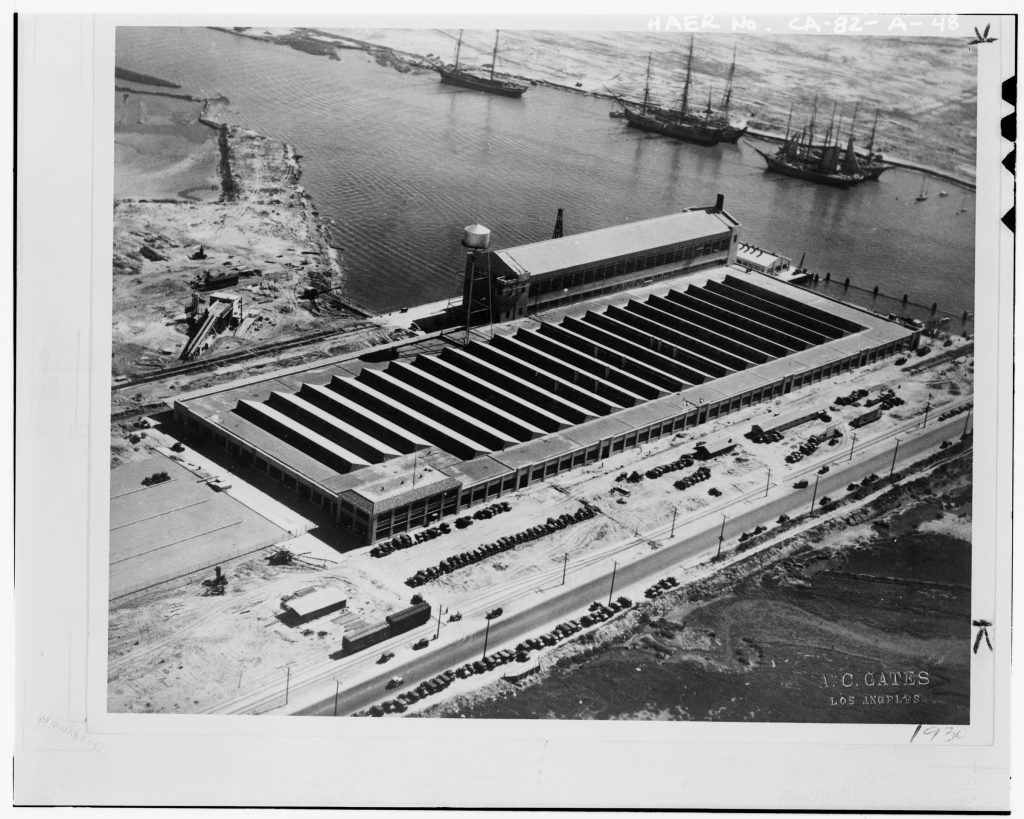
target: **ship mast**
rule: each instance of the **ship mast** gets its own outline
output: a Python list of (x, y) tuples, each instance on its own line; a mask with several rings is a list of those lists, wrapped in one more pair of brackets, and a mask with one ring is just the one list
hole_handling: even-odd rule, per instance
[(490, 78), (493, 82), (494, 77), (496, 58), (498, 48), (499, 34), (499, 30), (496, 30), (496, 34), (494, 47), (492, 55)]
[(707, 105), (705, 113), (705, 127), (709, 123), (711, 112), (712, 89), (709, 88), (708, 96)]
[(733, 59), (727, 77), (727, 82), (722, 101), (723, 113), (727, 118), (730, 106), (734, 75), (736, 64), (736, 58), (737, 48), (734, 44)]
[(794, 107), (792, 101), (788, 119), (787, 122), (786, 136), (785, 134), (784, 144), (788, 144), (790, 135), (791, 124)]
[(461, 44), (463, 35), (463, 30), (460, 30), (456, 50), (454, 70), (458, 70), (459, 63), (460, 57)]
[(642, 110), (642, 114), (646, 114), (646, 110), (649, 100), (649, 92), (651, 68), (651, 62), (652, 56), (649, 54), (647, 66), (643, 103)]
[(816, 118), (818, 96), (816, 93), (812, 110), (812, 115), (809, 126), (808, 139), (805, 154), (805, 158), (809, 158), (811, 154), (811, 148), (812, 148)]
[(876, 107), (876, 112), (872, 129), (871, 136), (868, 148), (869, 159), (873, 156), (874, 150), (874, 144), (877, 125), (878, 117), (878, 110)]
[(691, 37), (689, 53), (687, 63), (687, 69), (681, 105), (680, 120), (686, 117), (688, 110), (688, 99), (691, 80), (691, 76), (693, 53), (693, 47), (694, 39), (692, 34)]

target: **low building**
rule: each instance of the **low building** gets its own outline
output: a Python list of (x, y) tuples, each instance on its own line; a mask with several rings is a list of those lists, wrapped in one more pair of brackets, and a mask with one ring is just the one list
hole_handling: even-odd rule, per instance
[(735, 449), (738, 443), (731, 438), (720, 438), (698, 443), (695, 449), (695, 457), (699, 460), (709, 460), (727, 454)]
[(347, 604), (347, 600), (342, 591), (335, 589), (325, 589), (305, 594), (298, 595), (282, 601), (282, 607), (287, 611), (291, 612), (298, 622), (307, 622), (327, 615), (345, 608)]
[(777, 277), (789, 271), (792, 265), (792, 260), (788, 258), (762, 249), (747, 243), (739, 242), (735, 256), (735, 262), (746, 269), (772, 276)]
[(817, 410), (811, 411), (801, 410), (795, 412), (764, 419), (752, 425), (751, 432), (752, 436), (762, 436), (774, 432), (783, 432), (813, 420), (820, 418), (821, 412)]

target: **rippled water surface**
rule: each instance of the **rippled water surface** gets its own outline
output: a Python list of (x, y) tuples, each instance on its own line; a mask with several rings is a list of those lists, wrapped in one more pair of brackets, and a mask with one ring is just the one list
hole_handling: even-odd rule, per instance
[(441, 86), (435, 74), (403, 74), (374, 62), (362, 51), (344, 51), (334, 60), (201, 28), (120, 28), (117, 43), (117, 64), (181, 83), (186, 93), (227, 95), (232, 122), (293, 144), (302, 158), (303, 180), (322, 215), (332, 219), (335, 242), (343, 248), (349, 297), (378, 311), (456, 295), (462, 271), (460, 240), (462, 226), (478, 221), (492, 228), (495, 248), (550, 238), (557, 208), (564, 207), (566, 231), (573, 233), (714, 202), (716, 192), (725, 194), (727, 210), (741, 222), (743, 239), (798, 259), (806, 251), (808, 266), (869, 289), (873, 287), (954, 313), (973, 309), (974, 198), (952, 184), (932, 179), (930, 200), (915, 203), (922, 177), (907, 171), (887, 171), (880, 180), (844, 192), (766, 173), (751, 141), (705, 149), (650, 136), (607, 116), (613, 105), (604, 100), (537, 86), (518, 101)]

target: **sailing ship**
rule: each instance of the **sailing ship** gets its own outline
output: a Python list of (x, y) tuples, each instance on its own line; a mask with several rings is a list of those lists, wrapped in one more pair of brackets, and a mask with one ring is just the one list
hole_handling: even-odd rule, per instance
[(767, 169), (795, 178), (835, 187), (846, 188), (864, 181), (867, 177), (860, 165), (853, 143), (852, 122), (850, 135), (844, 151), (839, 142), (841, 126), (835, 127), (835, 105), (829, 127), (821, 146), (814, 145), (817, 107), (817, 96), (815, 101), (810, 122), (797, 134), (792, 132), (792, 106), (783, 145), (773, 155), (754, 148), (766, 161)]
[(878, 110), (876, 109), (875, 116), (870, 139), (867, 151), (867, 157), (860, 163), (861, 169), (865, 174), (867, 181), (877, 181), (880, 176), (884, 171), (896, 166), (883, 162), (881, 154), (875, 154), (874, 147), (878, 118)]
[(690, 104), (694, 42), (691, 35), (681, 106), (678, 110), (667, 109), (650, 103), (650, 88), (651, 58), (649, 54), (643, 102), (639, 104), (616, 98), (623, 108), (625, 117), (631, 126), (704, 146), (712, 146), (720, 142), (735, 143), (746, 131), (746, 127), (739, 127), (729, 123), (728, 110), (731, 101), (733, 80), (735, 69), (735, 48), (722, 103), (722, 111), (712, 110), (710, 90), (706, 106), (701, 109), (692, 108)]
[(496, 31), (489, 77), (482, 77), (460, 69), (459, 64), (463, 32), (460, 29), (456, 50), (454, 67), (450, 68), (442, 67), (438, 68), (442, 83), (509, 97), (519, 98), (528, 90), (528, 86), (509, 81), (494, 78), (500, 32)]

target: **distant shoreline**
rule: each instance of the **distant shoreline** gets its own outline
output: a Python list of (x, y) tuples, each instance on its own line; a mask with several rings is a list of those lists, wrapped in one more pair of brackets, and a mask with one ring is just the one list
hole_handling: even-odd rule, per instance
[[(332, 59), (339, 59), (333, 53), (334, 49), (362, 50), (378, 58), (378, 62), (390, 65), (398, 71), (414, 69), (425, 71), (434, 71), (443, 63), (440, 59), (400, 50), (314, 28), (297, 28), (286, 34), (264, 34), (248, 28), (242, 30), (212, 26), (211, 30), (249, 39), (280, 45), (285, 45), (315, 56), (327, 56)], [(976, 191), (976, 182), (957, 174), (905, 158), (883, 155), (883, 161), (896, 167), (921, 172), (950, 182), (972, 191)], [(504, 74), (498, 71), (496, 75), (528, 83), (533, 86), (542, 86), (615, 102), (616, 96), (608, 92), (597, 91), (517, 74)], [(748, 129), (748, 136), (771, 142), (782, 142), (782, 135)]]

